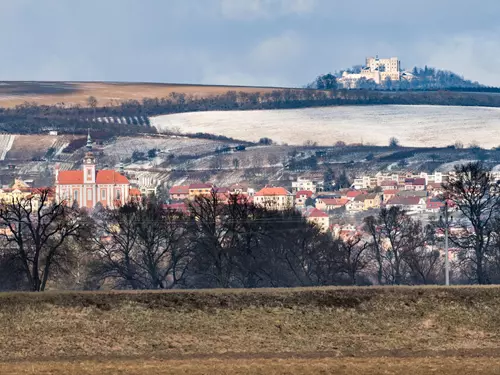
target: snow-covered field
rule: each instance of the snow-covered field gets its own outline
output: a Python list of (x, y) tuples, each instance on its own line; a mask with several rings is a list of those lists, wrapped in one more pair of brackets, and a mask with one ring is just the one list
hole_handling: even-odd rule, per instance
[(339, 141), (379, 145), (387, 145), (391, 137), (397, 137), (403, 146), (445, 146), (461, 141), (465, 146), (474, 141), (484, 147), (500, 146), (500, 108), (439, 106), (383, 105), (385, 106), (352, 106), (313, 108), (286, 110), (232, 111), (220, 111), (185, 113), (153, 117), (150, 122), (159, 129), (178, 129), (182, 132), (206, 132), (251, 141), (257, 141), (263, 137), (268, 137), (276, 142), (301, 145), (308, 139), (321, 145), (332, 145)]

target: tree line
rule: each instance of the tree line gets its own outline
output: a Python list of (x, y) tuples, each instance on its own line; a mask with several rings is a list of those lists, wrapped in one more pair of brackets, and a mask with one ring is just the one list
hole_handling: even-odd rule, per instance
[[(278, 89), (263, 93), (257, 92), (253, 93), (230, 91), (223, 94), (200, 98), (182, 93), (171, 93), (168, 97), (158, 98), (146, 98), (141, 101), (131, 100), (109, 106), (99, 106), (97, 99), (89, 97), (89, 106), (51, 106), (28, 103), (11, 108), (0, 108), (0, 132), (23, 133), (37, 133), (55, 130), (66, 133), (80, 133), (90, 127), (96, 129), (109, 131), (116, 135), (130, 135), (147, 132), (156, 132), (150, 125), (148, 118), (152, 116), (186, 112), (228, 110), (287, 109), (320, 106), (400, 104), (416, 105), (421, 104), (444, 105), (479, 106), (500, 107), (500, 97), (474, 87), (475, 93), (462, 92), (457, 89), (432, 91), (415, 89), (411, 91), (381, 91), (365, 89), (346, 90), (336, 88), (333, 76), (321, 78), (321, 90), (311, 89)], [(129, 123), (109, 122), (111, 123), (98, 122), (97, 118), (122, 118), (131, 119)]]
[[(342, 285), (406, 285), (443, 283), (442, 221), (438, 220), (426, 225), (408, 215), (398, 207), (385, 208), (363, 220), (362, 231), (346, 236), (334, 236), (292, 209), (282, 211), (255, 205), (244, 196), (232, 196), (224, 202), (216, 191), (207, 196), (200, 196), (188, 203), (185, 211), (170, 210), (152, 196), (131, 202), (115, 210), (98, 207), (90, 212), (51, 201), (49, 191), (41, 190), (39, 194), (25, 199), (2, 203), (0, 210), (0, 286), (1, 290), (98, 289), (243, 288)], [(500, 191), (490, 172), (480, 163), (472, 163), (457, 167), (456, 177), (444, 185), (444, 197), (458, 208), (450, 232), (451, 247), (455, 249), (456, 258), (452, 263), (452, 278), (453, 282), (485, 284), (500, 282)]]

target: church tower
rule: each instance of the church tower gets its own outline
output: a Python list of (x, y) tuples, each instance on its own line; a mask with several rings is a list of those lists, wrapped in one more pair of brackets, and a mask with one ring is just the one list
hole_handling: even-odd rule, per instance
[(94, 155), (92, 151), (92, 142), (90, 134), (90, 130), (88, 133), (86, 149), (87, 149), (83, 162), (84, 180), (84, 184), (95, 184), (96, 182), (95, 177), (96, 179), (96, 164)]

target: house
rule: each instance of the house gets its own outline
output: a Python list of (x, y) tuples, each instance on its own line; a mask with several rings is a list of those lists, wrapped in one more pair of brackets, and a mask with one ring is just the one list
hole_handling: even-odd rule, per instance
[(113, 170), (97, 170), (95, 157), (92, 151), (92, 141), (89, 133), (87, 139), (87, 151), (84, 158), (82, 170), (76, 170), (60, 171), (56, 166), (55, 175), (55, 197), (57, 202), (63, 201), (70, 205), (76, 204), (83, 208), (92, 209), (99, 203), (105, 207), (116, 208), (124, 204), (129, 201), (130, 187), (130, 182), (125, 176)]
[(428, 183), (426, 189), (429, 194), (429, 195), (436, 196), (442, 194), (444, 191), (441, 183)]
[(439, 212), (444, 208), (445, 204), (445, 202), (439, 199), (435, 198), (428, 198), (426, 202), (426, 208), (428, 212)]
[(305, 206), (306, 201), (308, 198), (312, 198), (313, 194), (313, 192), (311, 191), (305, 190), (301, 190), (296, 193), (295, 194), (295, 205), (301, 207)]
[(218, 200), (223, 203), (228, 203), (231, 193), (228, 187), (213, 187), (212, 190), (216, 195)]
[(398, 188), (398, 182), (393, 180), (384, 180), (380, 182), (379, 185), (383, 190), (394, 190)]
[(410, 190), (401, 190), (397, 192), (396, 196), (403, 197), (415, 197), (426, 198), (428, 194), (427, 191), (423, 191), (419, 190), (420, 191)]
[(333, 210), (344, 207), (349, 201), (348, 199), (344, 198), (317, 198), (315, 207), (317, 208), (324, 211), (328, 211)]
[(326, 232), (328, 230), (329, 226), (329, 215), (322, 211), (317, 208), (313, 208), (311, 209), (306, 211), (305, 213), (306, 219), (309, 223), (313, 223), (318, 226), (318, 227), (322, 232)]
[(346, 240), (354, 237), (355, 236), (359, 235), (359, 232), (354, 225), (350, 224), (340, 225), (341, 224), (336, 224), (332, 226), (333, 237), (336, 239)]
[(267, 187), (267, 186), (255, 193), (253, 202), (256, 205), (264, 206), (272, 209), (281, 210), (285, 210), (293, 207), (294, 199), (294, 195), (293, 195), (283, 187)]
[(366, 194), (359, 194), (359, 195), (354, 198), (354, 199), (349, 201), (345, 206), (347, 211), (352, 212), (359, 212), (364, 210), (365, 209), (365, 205), (364, 201), (366, 196)]
[(425, 178), (406, 178), (404, 184), (404, 190), (422, 191), (426, 189), (426, 183)]
[(189, 186), (185, 185), (180, 185), (176, 186), (172, 186), (169, 190), (169, 195), (171, 200), (183, 200), (188, 199), (189, 195)]
[(342, 193), (341, 198), (347, 199), (351, 201), (355, 199), (358, 196), (366, 193), (365, 191), (355, 190), (349, 190)]
[(213, 185), (205, 183), (193, 183), (195, 184), (190, 184), (188, 190), (188, 195), (189, 199), (193, 199), (198, 196), (208, 196), (210, 195), (212, 191)]
[(374, 188), (377, 184), (377, 179), (376, 177), (366, 176), (366, 175), (359, 178), (354, 179), (354, 181), (352, 185), (352, 188), (357, 189), (355, 190)]
[(381, 195), (378, 193), (373, 193), (371, 194), (361, 195), (361, 196), (364, 202), (364, 206), (363, 210), (376, 209), (380, 208), (382, 201)]
[(388, 201), (398, 193), (398, 190), (393, 189), (383, 190), (383, 201), (386, 202)]
[(255, 193), (254, 189), (250, 187), (246, 184), (240, 183), (235, 183), (237, 184), (230, 185), (228, 188), (230, 192), (230, 194), (234, 195), (253, 196)]
[(311, 191), (314, 193), (323, 190), (323, 181), (322, 177), (316, 176), (300, 176), (297, 180), (292, 182), (292, 192), (294, 193), (305, 190)]
[(142, 193), (139, 189), (135, 188), (130, 188), (129, 191), (129, 196), (131, 201), (141, 201), (142, 195)]
[(167, 204), (163, 205), (163, 209), (168, 210), (175, 211), (180, 213), (187, 214), (189, 213), (189, 209), (188, 205), (184, 202), (178, 202), (180, 203), (175, 203)]
[(398, 207), (406, 211), (417, 212), (423, 212), (426, 208), (426, 199), (421, 197), (415, 196), (403, 197), (399, 196), (395, 196), (388, 201), (386, 205), (387, 208)]

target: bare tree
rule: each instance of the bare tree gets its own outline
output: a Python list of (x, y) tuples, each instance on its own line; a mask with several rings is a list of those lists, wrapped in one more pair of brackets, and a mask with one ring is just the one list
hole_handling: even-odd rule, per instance
[(386, 283), (399, 285), (408, 281), (409, 272), (408, 263), (408, 258), (416, 249), (425, 245), (425, 237), (421, 222), (412, 220), (405, 212), (398, 207), (391, 207), (390, 209), (382, 208), (377, 217), (374, 217), (365, 219), (365, 227), (372, 238), (371, 247), (374, 251), (374, 257), (378, 266), (378, 280)]
[(97, 121), (96, 118), (96, 108), (98, 103), (97, 99), (93, 96), (89, 96), (87, 99), (87, 105), (91, 108), (93, 109), (93, 121)]
[(444, 198), (452, 201), (465, 220), (456, 224), (462, 224), (463, 230), (459, 235), (451, 235), (450, 239), (457, 246), (462, 249), (462, 259), (468, 263), (472, 268), (475, 280), (479, 284), (487, 284), (491, 282), (487, 269), (487, 253), (492, 239), (493, 223), (500, 206), (500, 190), (489, 170), (480, 162), (455, 166), (455, 174), (447, 183), (443, 184), (444, 192)]
[(138, 207), (137, 225), (138, 229), (138, 257), (136, 261), (138, 265), (143, 271), (143, 284), (150, 288), (159, 289), (172, 288), (182, 281), (191, 258), (189, 244), (182, 240), (185, 233), (184, 226), (184, 216), (179, 212), (164, 209), (159, 202), (153, 199), (144, 199)]
[(52, 199), (52, 192), (48, 189), (42, 189), (36, 193), (26, 198), (2, 201), (0, 209), (0, 224), (2, 228), (0, 235), (7, 244), (8, 251), (12, 251), (21, 264), (31, 291), (44, 291), (54, 268), (63, 267), (69, 256), (66, 252), (62, 251), (69, 239), (88, 234), (89, 222), (79, 211), (65, 205), (65, 202), (57, 203)]
[(233, 274), (235, 268), (233, 248), (234, 244), (234, 230), (230, 227), (235, 225), (235, 223), (225, 219), (227, 215), (225, 206), (220, 199), (216, 191), (212, 190), (211, 194), (207, 196), (197, 196), (189, 205), (190, 216), (192, 220), (188, 230), (189, 235), (189, 239), (194, 248), (195, 266), (199, 273), (199, 276), (205, 278), (209, 285), (226, 288), (231, 286)]
[(371, 239), (370, 245), (377, 268), (377, 281), (379, 285), (383, 285), (383, 255), (384, 251), (382, 247), (382, 241), (381, 232), (378, 226), (377, 219), (373, 216), (369, 216), (364, 219), (364, 231), (370, 235)]
[(98, 231), (95, 233), (94, 239), (97, 249), (98, 261), (95, 265), (94, 273), (100, 278), (104, 280), (109, 279), (117, 280), (116, 287), (136, 289), (143, 287), (136, 262), (137, 255), (138, 229), (138, 219), (137, 205), (133, 203), (129, 203), (116, 210), (107, 209), (96, 219)]
[(347, 275), (350, 285), (358, 285), (360, 274), (367, 269), (371, 262), (368, 252), (369, 246), (370, 244), (362, 239), (361, 236), (355, 236), (343, 241), (341, 240), (337, 241), (341, 260), (341, 266), (340, 268), (341, 272)]

